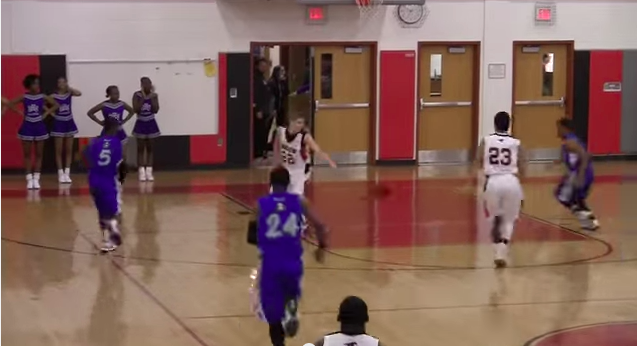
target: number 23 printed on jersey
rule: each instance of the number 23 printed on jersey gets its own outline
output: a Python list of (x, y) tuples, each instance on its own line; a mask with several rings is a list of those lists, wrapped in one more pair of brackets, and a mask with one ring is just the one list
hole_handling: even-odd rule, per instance
[(507, 166), (511, 165), (512, 161), (512, 151), (508, 148), (503, 148), (491, 147), (488, 149), (489, 157), (489, 163), (492, 165), (498, 165)]

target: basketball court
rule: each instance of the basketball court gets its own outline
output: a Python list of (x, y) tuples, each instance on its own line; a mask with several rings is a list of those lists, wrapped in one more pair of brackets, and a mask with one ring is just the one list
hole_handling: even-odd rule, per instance
[[(637, 249), (637, 163), (604, 163), (596, 165), (597, 180), (590, 202), (603, 227), (597, 232), (579, 233), (576, 223), (551, 196), (561, 170), (553, 165), (533, 164), (524, 185), (526, 200), (514, 237), (509, 268), (494, 271), (488, 228), (484, 223), (482, 202), (475, 198), (483, 186), (467, 166), (435, 166), (383, 168), (349, 167), (333, 170), (317, 167), (309, 193), (320, 215), (331, 228), (331, 252), (322, 266), (311, 259), (312, 244), (307, 245), (301, 332), (287, 345), (302, 345), (338, 328), (335, 310), (346, 295), (359, 295), (367, 301), (372, 315), (368, 331), (388, 345), (520, 346), (525, 345), (629, 345), (637, 336)], [(95, 212), (83, 176), (77, 174), (71, 189), (59, 189), (53, 176), (44, 178), (40, 193), (25, 192), (23, 176), (2, 177), (2, 341), (5, 345), (126, 346), (150, 345), (237, 346), (270, 344), (266, 326), (250, 313), (248, 291), (251, 270), (257, 265), (255, 249), (245, 243), (245, 229), (257, 197), (266, 191), (267, 170), (207, 172), (157, 173), (155, 184), (139, 184), (133, 174), (124, 186), (124, 245), (111, 255), (99, 255), (96, 247), (100, 239)], [(572, 338), (554, 337), (561, 332)]]

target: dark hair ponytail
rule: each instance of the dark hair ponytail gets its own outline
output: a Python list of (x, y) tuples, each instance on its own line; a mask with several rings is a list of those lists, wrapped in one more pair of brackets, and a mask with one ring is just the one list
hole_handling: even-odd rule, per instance
[(25, 89), (30, 89), (33, 84), (39, 79), (39, 75), (35, 74), (30, 74), (26, 76), (25, 77), (22, 83)]
[(117, 86), (113, 85), (111, 85), (106, 88), (106, 97), (109, 98), (112, 90), (117, 88)]

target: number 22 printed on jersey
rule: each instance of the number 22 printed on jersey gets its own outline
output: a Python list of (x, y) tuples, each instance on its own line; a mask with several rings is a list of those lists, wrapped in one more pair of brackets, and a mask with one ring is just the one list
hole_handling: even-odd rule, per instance
[(293, 165), (295, 162), (294, 153), (290, 152), (289, 150), (283, 149), (282, 150), (282, 156), (281, 154), (282, 160), (283, 162), (288, 165)]

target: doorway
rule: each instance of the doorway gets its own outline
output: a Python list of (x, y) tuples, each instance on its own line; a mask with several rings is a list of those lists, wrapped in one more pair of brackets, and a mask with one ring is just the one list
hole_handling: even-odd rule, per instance
[[(310, 43), (282, 42), (253, 42), (252, 46), (253, 58), (258, 58), (254, 53), (258, 47), (269, 46), (278, 48), (279, 63), (287, 70), (287, 85), (289, 92), (286, 103), (288, 117), (300, 115), (306, 118), (311, 132), (323, 151), (329, 154), (338, 165), (366, 164), (373, 163), (375, 158), (376, 96), (376, 64), (377, 44), (373, 42), (314, 42)], [(325, 165), (320, 159), (314, 164)]]
[(560, 154), (561, 139), (556, 134), (556, 121), (563, 117), (569, 117), (572, 113), (572, 90), (574, 47), (574, 41), (548, 41), (530, 42), (515, 41), (513, 45), (513, 103), (512, 107), (513, 121), (512, 131), (513, 135), (520, 139), (526, 149), (529, 160), (540, 161), (557, 159)]
[(479, 88), (480, 42), (420, 42), (419, 47), (418, 84), (419, 104), (419, 112), (417, 120), (418, 142), (418, 163), (463, 163), (471, 160), (477, 144), (477, 131), (479, 112)]

